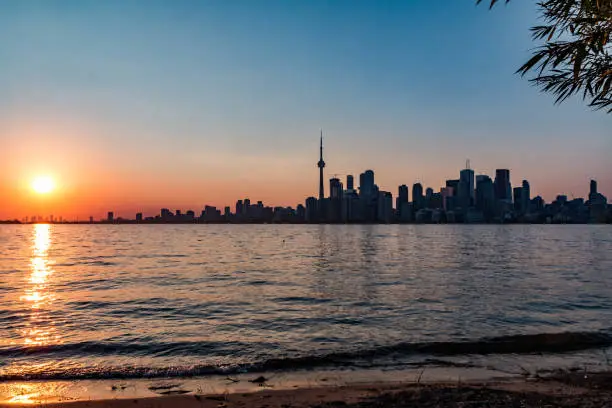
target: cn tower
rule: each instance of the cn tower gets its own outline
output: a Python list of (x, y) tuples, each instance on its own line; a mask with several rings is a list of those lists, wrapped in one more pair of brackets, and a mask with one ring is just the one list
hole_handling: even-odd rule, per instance
[(325, 163), (323, 159), (323, 140), (322, 131), (321, 129), (320, 144), (320, 159), (317, 165), (319, 169), (319, 180), (319, 200), (323, 200), (324, 198), (324, 171)]

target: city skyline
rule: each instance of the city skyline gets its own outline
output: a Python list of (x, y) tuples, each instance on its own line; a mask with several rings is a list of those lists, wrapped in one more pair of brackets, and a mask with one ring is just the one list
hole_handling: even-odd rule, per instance
[[(533, 191), (528, 179), (513, 184), (510, 169), (496, 169), (494, 176), (475, 172), (471, 167), (470, 160), (466, 160), (465, 168), (459, 171), (458, 178), (447, 178), (443, 186), (433, 188), (417, 181), (411, 186), (404, 183), (398, 186), (396, 195), (375, 183), (375, 171), (368, 169), (359, 174), (357, 187), (354, 174), (345, 173), (346, 187), (338, 174), (328, 175), (329, 187), (326, 195), (323, 129), (320, 129), (319, 158), (316, 164), (319, 177), (318, 194), (309, 196), (295, 205), (269, 205), (258, 199), (252, 200), (248, 197), (236, 201), (233, 208), (231, 204), (220, 206), (205, 204), (201, 213), (194, 210), (197, 206), (186, 209), (168, 206), (148, 214), (140, 209), (133, 218), (112, 210), (106, 213), (106, 218), (91, 215), (83, 219), (52, 215), (46, 217), (38, 214), (13, 219), (25, 222), (106, 222), (113, 223), (118, 221), (153, 222), (266, 222), (353, 223), (370, 222), (381, 223), (401, 222), (499, 222), (510, 221), (535, 222), (552, 221), (555, 215), (558, 221), (583, 222), (596, 219), (604, 223), (612, 212), (605, 195), (601, 193), (596, 180), (589, 180), (589, 194), (585, 197), (558, 194), (551, 204), (538, 195), (532, 195)], [(46, 178), (36, 179), (33, 188), (39, 193), (47, 194), (54, 189), (53, 180)]]
[[(0, 19), (0, 52), (4, 63), (0, 83), (0, 139), (5, 147), (0, 154), (0, 219), (52, 213), (73, 217), (103, 216), (109, 208), (124, 214), (159, 211), (159, 207), (198, 208), (207, 203), (220, 207), (233, 202), (237, 196), (249, 196), (277, 205), (295, 205), (317, 188), (318, 175), (311, 172), (314, 137), (320, 127), (326, 130), (327, 174), (357, 174), (365, 168), (375, 169), (380, 185), (389, 190), (418, 181), (427, 186), (441, 186), (469, 157), (478, 173), (493, 174), (496, 168), (510, 168), (515, 180), (530, 179), (535, 193), (550, 201), (559, 193), (585, 197), (587, 181), (595, 177), (604, 193), (612, 196), (612, 173), (608, 160), (612, 147), (609, 116), (587, 109), (578, 98), (558, 106), (513, 73), (533, 46), (527, 30), (535, 22), (535, 5), (515, 1), (491, 11), (467, 1), (441, 5), (428, 2), (299, 2), (265, 1), (151, 3), (145, 8), (122, 2), (76, 2), (60, 1), (7, 1)], [(54, 178), (57, 190), (45, 196), (31, 193), (31, 180), (44, 174)]]

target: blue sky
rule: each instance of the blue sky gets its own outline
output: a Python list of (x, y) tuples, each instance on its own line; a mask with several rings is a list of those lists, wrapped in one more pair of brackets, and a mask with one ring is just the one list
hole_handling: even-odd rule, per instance
[[(557, 193), (585, 195), (590, 177), (597, 178), (604, 193), (612, 196), (612, 116), (590, 110), (577, 98), (558, 106), (514, 73), (533, 48), (528, 29), (536, 22), (536, 7), (531, 0), (518, 0), (490, 11), (470, 0), (336, 1), (3, 1), (0, 20), (0, 136), (12, 152), (1, 180), (5, 187), (36, 172), (51, 173), (73, 190), (87, 186), (105, 192), (90, 199), (104, 207), (121, 200), (120, 208), (131, 209), (143, 202), (155, 208), (171, 198), (169, 205), (227, 204), (245, 195), (275, 204), (294, 204), (317, 191), (316, 158), (319, 127), (325, 130), (328, 174), (355, 174), (372, 167), (381, 187), (396, 193), (398, 184), (420, 181), (437, 190), (446, 178), (455, 178), (468, 157), (477, 172), (493, 174), (495, 168), (510, 168), (514, 185), (528, 177), (534, 191), (550, 199)], [(114, 180), (117, 189), (110, 189), (103, 180)]]

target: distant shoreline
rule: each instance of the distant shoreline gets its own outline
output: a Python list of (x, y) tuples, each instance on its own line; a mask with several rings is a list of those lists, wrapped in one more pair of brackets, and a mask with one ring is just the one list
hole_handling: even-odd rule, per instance
[(408, 222), (404, 223), (400, 222), (380, 223), (374, 222), (370, 223), (366, 222), (336, 223), (324, 222), (311, 223), (313, 222), (264, 222), (256, 221), (248, 222), (222, 221), (218, 222), (214, 221), (175, 222), (147, 221), (138, 221), (130, 220), (110, 222), (104, 221), (74, 221), (52, 222), (31, 222), (9, 221), (0, 221), (0, 225), (36, 225), (40, 224), (55, 225), (152, 225), (611, 225), (612, 221), (597, 223), (599, 222), (479, 222), (457, 223)]

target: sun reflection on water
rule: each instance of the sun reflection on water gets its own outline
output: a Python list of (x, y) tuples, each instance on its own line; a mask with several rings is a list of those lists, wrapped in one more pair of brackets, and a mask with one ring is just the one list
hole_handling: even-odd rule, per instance
[(31, 311), (29, 321), (26, 328), (22, 330), (23, 344), (31, 346), (43, 346), (58, 341), (59, 337), (54, 326), (54, 322), (50, 319), (48, 314), (56, 295), (49, 289), (49, 279), (53, 272), (53, 263), (48, 256), (52, 241), (52, 230), (49, 224), (35, 224), (33, 232), (33, 238), (32, 253), (30, 261), (30, 276), (24, 294), (19, 298)]
[(11, 392), (12, 396), (7, 400), (8, 403), (21, 404), (32, 404), (36, 403), (41, 394), (40, 393), (35, 384), (17, 384), (12, 387)]

